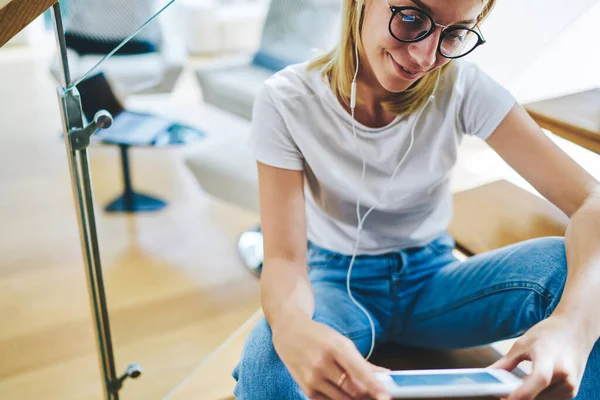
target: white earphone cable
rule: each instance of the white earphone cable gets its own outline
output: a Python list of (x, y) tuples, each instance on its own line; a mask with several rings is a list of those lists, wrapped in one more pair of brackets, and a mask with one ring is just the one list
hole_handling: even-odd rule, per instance
[[(381, 202), (392, 185), (394, 178), (413, 146), (414, 142), (414, 133), (418, 120), (428, 104), (435, 98), (434, 94), (430, 95), (428, 100), (418, 113), (413, 124), (411, 131), (408, 149), (395, 168), (379, 198), (367, 211), (361, 218), (360, 207), (361, 197), (366, 170), (366, 160), (362, 151), (358, 143), (358, 139), (356, 134), (355, 117), (356, 93), (356, 83), (359, 67), (358, 38), (360, 26), (361, 10), (362, 0), (357, 0), (357, 25), (355, 35), (355, 60), (356, 66), (351, 88), (351, 96), (350, 103), (352, 122), (352, 129), (355, 145), (360, 155), (362, 162), (362, 167), (361, 178), (357, 195), (356, 212), (358, 222), (356, 239), (347, 275), (346, 284), (347, 291), (351, 300), (365, 315), (369, 321), (371, 329), (371, 344), (370, 349), (366, 357), (367, 361), (371, 356), (375, 347), (375, 326), (372, 318), (368, 311), (354, 298), (351, 289), (351, 273), (357, 255), (361, 232), (363, 228), (364, 222), (369, 215)], [(438, 74), (433, 93), (435, 93), (439, 83), (441, 71), (438, 70)]]

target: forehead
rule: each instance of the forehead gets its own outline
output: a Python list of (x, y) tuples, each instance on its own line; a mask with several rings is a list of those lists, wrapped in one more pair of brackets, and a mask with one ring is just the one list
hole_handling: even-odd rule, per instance
[(468, 20), (475, 20), (482, 10), (486, 0), (401, 0), (401, 2), (407, 5), (415, 5), (426, 10), (437, 22), (446, 25)]

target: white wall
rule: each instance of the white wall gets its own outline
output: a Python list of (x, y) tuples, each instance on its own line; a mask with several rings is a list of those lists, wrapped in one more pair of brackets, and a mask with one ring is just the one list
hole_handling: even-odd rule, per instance
[(496, 7), (482, 28), (483, 33), (488, 43), (476, 50), (468, 59), (478, 64), (488, 73), (504, 85), (523, 102), (600, 85), (600, 44), (597, 39), (600, 20), (600, 0), (498, 0)]
[(558, 96), (564, 94), (585, 90), (594, 87), (600, 87), (600, 44), (598, 40), (600, 24), (600, 1), (596, 1), (592, 8), (577, 20), (575, 24), (560, 35), (535, 59), (533, 63), (514, 79), (509, 86), (515, 95), (525, 101), (533, 101), (538, 99)]

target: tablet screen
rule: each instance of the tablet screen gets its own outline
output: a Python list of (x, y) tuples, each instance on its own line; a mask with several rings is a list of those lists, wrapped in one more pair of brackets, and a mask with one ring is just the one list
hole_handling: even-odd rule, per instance
[(441, 374), (427, 374), (393, 375), (395, 374), (390, 375), (398, 386), (436, 386), (457, 385), (492, 384), (503, 383), (492, 375), (484, 372), (476, 372), (474, 373), (463, 373)]

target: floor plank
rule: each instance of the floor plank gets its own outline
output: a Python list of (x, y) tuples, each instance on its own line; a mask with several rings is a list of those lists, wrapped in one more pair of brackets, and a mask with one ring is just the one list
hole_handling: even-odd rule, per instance
[[(236, 238), (246, 228), (257, 222), (257, 216), (217, 201), (203, 194), (183, 164), (183, 157), (194, 148), (134, 149), (131, 156), (134, 185), (138, 190), (167, 199), (168, 207), (157, 214), (107, 215), (102, 207), (121, 192), (121, 174), (117, 148), (94, 145), (89, 149), (99, 238), (118, 372), (123, 372), (130, 362), (139, 362), (145, 371), (139, 380), (127, 382), (122, 392), (122, 399), (160, 399), (174, 387), (258, 308), (258, 280), (245, 270), (236, 252)], [(0, 318), (5, 322), (0, 325), (0, 398), (88, 399), (100, 397), (98, 361), (64, 143), (60, 135), (61, 129), (54, 84), (47, 70), (47, 54), (32, 54), (18, 48), (9, 59), (7, 50), (0, 53), (0, 168)], [(187, 81), (171, 96), (131, 99), (131, 107), (157, 109), (168, 115), (178, 116), (212, 134), (228, 129), (245, 129), (246, 123), (212, 109), (203, 107), (197, 87)]]

